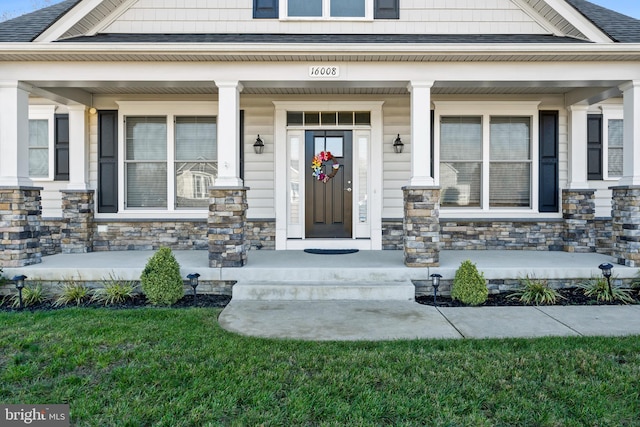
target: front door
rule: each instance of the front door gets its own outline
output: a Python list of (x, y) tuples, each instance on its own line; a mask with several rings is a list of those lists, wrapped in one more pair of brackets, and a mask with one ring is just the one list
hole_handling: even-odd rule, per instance
[(305, 131), (305, 165), (310, 169), (315, 156), (323, 152), (331, 152), (332, 159), (324, 160), (318, 176), (310, 176), (306, 179), (305, 212), (305, 238), (352, 238), (352, 131), (321, 130)]

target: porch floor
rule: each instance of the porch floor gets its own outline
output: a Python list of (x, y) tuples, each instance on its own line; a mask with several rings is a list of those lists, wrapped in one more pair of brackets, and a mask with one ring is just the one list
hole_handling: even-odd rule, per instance
[[(173, 251), (185, 278), (188, 273), (198, 272), (201, 276), (200, 280), (249, 281), (313, 281), (374, 282), (415, 280), (428, 280), (431, 273), (440, 273), (445, 281), (453, 278), (456, 270), (462, 261), (468, 259), (475, 263), (486, 279), (517, 279), (527, 275), (548, 279), (583, 279), (602, 274), (597, 266), (607, 261), (614, 265), (613, 276), (622, 279), (635, 277), (639, 269), (617, 265), (612, 257), (593, 253), (580, 254), (576, 253), (533, 251), (440, 251), (440, 267), (422, 268), (411, 268), (403, 265), (403, 251), (366, 251), (345, 255), (321, 255), (309, 254), (302, 251), (249, 251), (247, 265), (241, 268), (208, 268), (208, 251)], [(138, 280), (147, 260), (153, 255), (154, 251), (113, 251), (79, 254), (60, 254), (43, 257), (40, 264), (18, 268), (4, 268), (4, 274), (9, 277), (22, 273), (32, 280), (45, 280), (49, 281), (69, 279), (99, 281), (112, 274), (123, 280)]]

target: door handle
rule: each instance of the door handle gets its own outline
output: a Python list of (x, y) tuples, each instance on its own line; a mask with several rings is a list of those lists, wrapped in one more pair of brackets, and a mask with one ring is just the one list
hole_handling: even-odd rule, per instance
[(350, 187), (345, 189), (345, 190), (349, 192), (353, 191), (352, 190)]

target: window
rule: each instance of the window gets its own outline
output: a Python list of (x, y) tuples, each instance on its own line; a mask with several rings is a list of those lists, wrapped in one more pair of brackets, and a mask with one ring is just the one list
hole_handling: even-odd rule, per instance
[(621, 177), (623, 174), (623, 119), (609, 119), (607, 124), (608, 130), (608, 177)]
[(441, 190), (441, 207), (446, 208), (472, 208), (489, 209), (512, 208), (531, 208), (534, 203), (532, 199), (533, 189), (532, 116), (506, 116), (486, 114), (482, 116), (441, 116), (439, 133), (440, 149), (439, 179)]
[(169, 208), (169, 202), (172, 208), (208, 208), (208, 187), (212, 186), (217, 175), (216, 126), (216, 118), (212, 116), (127, 116), (125, 120), (125, 204), (127, 208)]
[(623, 131), (624, 125), (623, 118), (623, 111), (621, 107), (609, 105), (601, 105), (602, 114), (588, 114), (587, 125), (588, 174), (588, 180), (616, 180), (623, 176)]
[(29, 176), (33, 178), (49, 178), (49, 120), (43, 119), (33, 119), (29, 121)]
[(366, 10), (372, 8), (368, 4), (369, 0), (287, 0), (287, 16), (290, 17), (320, 18), (324, 17), (331, 18), (363, 18), (367, 17)]
[(492, 117), (490, 127), (490, 190), (489, 201), (490, 207), (527, 207), (531, 205), (531, 138), (530, 125), (531, 121), (529, 117)]

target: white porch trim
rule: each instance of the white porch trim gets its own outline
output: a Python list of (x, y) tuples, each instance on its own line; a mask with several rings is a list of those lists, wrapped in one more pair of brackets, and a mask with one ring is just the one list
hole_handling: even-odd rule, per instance
[(242, 84), (237, 81), (216, 81), (219, 91), (219, 107), (217, 124), (218, 128), (218, 176), (215, 182), (214, 186), (221, 187), (239, 187), (243, 186), (243, 181), (240, 177), (240, 149), (239, 145), (240, 137), (239, 133), (240, 113), (240, 93), (243, 88)]
[(568, 189), (585, 189), (590, 188), (587, 179), (587, 116), (589, 105), (573, 105), (568, 107), (569, 115), (569, 172)]
[(66, 188), (72, 190), (88, 190), (88, 153), (87, 138), (88, 132), (87, 127), (86, 106), (82, 105), (68, 105), (69, 121), (69, 182)]
[(0, 81), (0, 186), (32, 186), (33, 182), (29, 177), (29, 161), (28, 157), (29, 131), (29, 111), (27, 86), (18, 81)]
[(435, 186), (437, 181), (432, 175), (431, 166), (431, 89), (434, 83), (433, 81), (412, 81), (408, 87), (411, 94), (411, 176), (409, 186)]
[(640, 80), (634, 80), (619, 87), (623, 93), (624, 101), (624, 129), (623, 150), (624, 154), (623, 159), (623, 176), (619, 183), (622, 186), (636, 186), (640, 185)]

